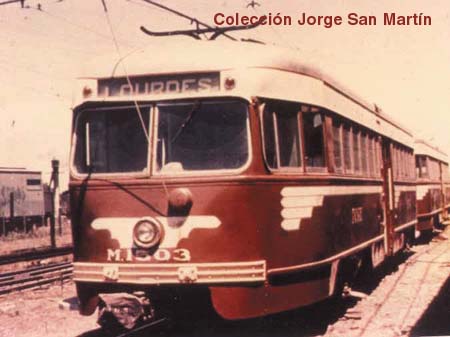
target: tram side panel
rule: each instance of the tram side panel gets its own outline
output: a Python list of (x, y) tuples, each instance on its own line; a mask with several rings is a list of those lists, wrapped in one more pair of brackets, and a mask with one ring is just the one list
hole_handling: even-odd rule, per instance
[(444, 213), (446, 198), (445, 184), (447, 174), (443, 159), (447, 157), (440, 150), (420, 140), (416, 140), (416, 154), (415, 156), (417, 176), (417, 215), (418, 219), (417, 230), (422, 231), (429, 231), (439, 224), (440, 219)]
[(441, 163), (441, 168), (442, 172), (441, 177), (442, 175), (443, 193), (443, 204), (444, 212), (443, 214), (444, 218), (448, 218), (448, 212), (450, 209), (450, 186), (449, 167), (447, 163)]
[(441, 194), (442, 194), (441, 189), (439, 184), (418, 182), (417, 185), (417, 217), (418, 219), (417, 230), (422, 231), (427, 230), (431, 230), (435, 224), (437, 218), (442, 209), (441, 207), (442, 203)]
[[(403, 247), (406, 239), (412, 240), (414, 233), (414, 228), (417, 222), (416, 189), (416, 182), (413, 150), (399, 143), (394, 143), (391, 147), (391, 155), (393, 163), (394, 189), (393, 201), (394, 211), (393, 215), (394, 239), (394, 253)], [(405, 235), (409, 237), (407, 239)]]

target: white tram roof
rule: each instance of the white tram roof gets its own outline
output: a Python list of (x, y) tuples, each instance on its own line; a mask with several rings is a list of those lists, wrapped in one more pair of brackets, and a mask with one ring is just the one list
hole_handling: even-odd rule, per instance
[(437, 160), (445, 163), (448, 164), (449, 160), (448, 155), (443, 151), (437, 147), (432, 145), (424, 140), (420, 139), (416, 139), (414, 145), (414, 150), (416, 155), (423, 155), (431, 157)]
[[(86, 80), (108, 79), (149, 75), (188, 74), (207, 72), (220, 72), (221, 81), (229, 76), (236, 80), (236, 90), (216, 92), (207, 95), (203, 93), (197, 96), (236, 96), (247, 98), (254, 96), (295, 101), (312, 104), (326, 108), (369, 128), (398, 142), (413, 148), (413, 140), (411, 132), (382, 112), (379, 107), (364, 100), (330, 77), (324, 74), (313, 64), (314, 60), (294, 50), (249, 42), (215, 41), (171, 40), (135, 50), (121, 58), (116, 54), (98, 58), (85, 69), (85, 73), (79, 78)], [(169, 99), (180, 98), (180, 94), (168, 96), (159, 94), (158, 98), (141, 96), (135, 99)], [(196, 96), (183, 94), (183, 98)], [(99, 102), (106, 99), (98, 97)]]

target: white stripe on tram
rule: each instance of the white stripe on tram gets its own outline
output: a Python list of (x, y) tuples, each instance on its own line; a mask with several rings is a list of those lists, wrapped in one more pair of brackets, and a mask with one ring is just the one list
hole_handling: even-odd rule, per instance
[(328, 185), (326, 186), (294, 186), (284, 187), (281, 191), (281, 202), (282, 208), (281, 215), (283, 219), (281, 226), (284, 230), (289, 231), (299, 230), (301, 221), (302, 219), (311, 217), (314, 207), (322, 206), (323, 202), (325, 196), (348, 195), (377, 194), (382, 193), (382, 186), (380, 185), (359, 186), (337, 185)]

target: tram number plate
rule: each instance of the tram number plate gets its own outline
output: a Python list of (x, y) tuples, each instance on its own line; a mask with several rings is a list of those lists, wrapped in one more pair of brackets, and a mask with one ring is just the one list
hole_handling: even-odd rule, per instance
[(126, 249), (107, 249), (107, 261), (116, 262), (126, 262), (139, 261), (150, 262), (148, 261), (157, 262), (167, 262), (171, 261), (176, 262), (187, 262), (191, 260), (191, 255), (189, 250), (185, 249), (166, 249), (162, 248), (155, 251), (151, 253), (145, 250), (139, 249), (133, 249), (130, 248)]
[(363, 209), (362, 207), (358, 207), (356, 208), (352, 208), (352, 224), (361, 223), (363, 220)]

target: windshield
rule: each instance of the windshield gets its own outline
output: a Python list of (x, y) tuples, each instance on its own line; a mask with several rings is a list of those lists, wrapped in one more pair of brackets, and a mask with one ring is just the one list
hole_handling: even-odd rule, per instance
[(142, 122), (134, 106), (88, 109), (79, 114), (76, 125), (76, 141), (74, 157), (74, 167), (78, 173), (142, 173), (147, 171), (149, 148), (147, 138), (150, 115), (153, 111), (156, 116), (154, 132), (150, 136), (153, 140), (153, 171), (163, 174), (178, 174), (186, 172), (205, 170), (226, 170), (240, 168), (247, 163), (249, 156), (249, 128), (247, 104), (238, 100), (198, 101), (161, 103), (141, 105)]
[(79, 173), (106, 173), (139, 172), (146, 171), (148, 160), (148, 143), (146, 135), (143, 128), (143, 123), (146, 127), (146, 131), (148, 135), (149, 115), (150, 107), (141, 107), (141, 112), (143, 121), (141, 121), (135, 107), (113, 107), (115, 108), (86, 110), (82, 112), (78, 119), (77, 126), (77, 139), (74, 164)]
[(196, 101), (192, 102), (157, 104), (158, 118), (156, 154), (156, 170), (164, 173), (169, 172), (173, 173), (187, 171), (204, 170), (235, 169), (241, 167), (247, 162), (249, 154), (247, 108), (245, 103), (237, 101), (223, 101), (205, 102)]

